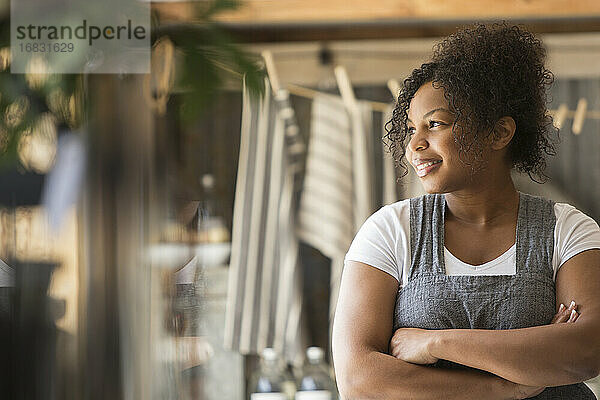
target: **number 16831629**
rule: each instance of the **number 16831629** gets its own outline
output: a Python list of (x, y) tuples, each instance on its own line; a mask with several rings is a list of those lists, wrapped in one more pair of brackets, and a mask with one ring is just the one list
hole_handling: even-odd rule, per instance
[(19, 44), (21, 52), (32, 53), (65, 53), (74, 51), (74, 43), (62, 42), (57, 42), (55, 43), (23, 43)]

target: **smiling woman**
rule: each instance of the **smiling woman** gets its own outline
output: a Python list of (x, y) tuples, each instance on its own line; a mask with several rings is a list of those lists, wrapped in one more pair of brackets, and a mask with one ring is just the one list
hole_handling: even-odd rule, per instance
[(428, 195), (387, 205), (372, 215), (359, 230), (347, 253), (333, 329), (333, 356), (340, 392), (346, 399), (432, 398), (489, 399), (534, 398), (543, 399), (596, 399), (593, 393), (581, 382), (600, 374), (600, 297), (600, 229), (595, 221), (570, 205), (518, 192), (511, 178), (512, 168), (543, 181), (546, 155), (554, 154), (553, 139), (555, 132), (546, 111), (546, 90), (553, 76), (544, 66), (545, 51), (541, 42), (521, 27), (496, 24), (476, 26), (462, 30), (439, 43), (431, 61), (419, 67), (405, 80), (387, 134), (398, 166), (408, 161), (420, 179)]

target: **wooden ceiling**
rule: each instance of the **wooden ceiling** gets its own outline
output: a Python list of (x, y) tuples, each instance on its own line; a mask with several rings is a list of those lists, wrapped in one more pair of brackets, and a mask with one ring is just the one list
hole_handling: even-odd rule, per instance
[[(287, 41), (373, 39), (441, 36), (455, 30), (457, 26), (475, 21), (506, 19), (527, 25), (529, 29), (541, 33), (572, 32), (600, 32), (600, 0), (382, 0), (373, 1), (363, 0), (244, 0), (237, 10), (220, 14), (217, 19), (242, 42), (278, 42)], [(194, 22), (192, 3), (198, 6), (202, 2), (153, 2), (152, 6), (161, 14), (163, 21), (177, 24)]]

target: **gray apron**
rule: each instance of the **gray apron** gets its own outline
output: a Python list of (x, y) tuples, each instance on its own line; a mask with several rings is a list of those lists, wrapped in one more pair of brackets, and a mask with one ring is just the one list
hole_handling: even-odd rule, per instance
[[(516, 235), (516, 275), (507, 276), (446, 276), (444, 258), (444, 230), (445, 196), (439, 194), (427, 195), (410, 200), (410, 222), (411, 264), (408, 283), (398, 291), (394, 316), (394, 330), (403, 327), (410, 327), (426, 329), (493, 329), (498, 330), (522, 328), (549, 324), (555, 313), (555, 285), (553, 279), (552, 259), (554, 240), (555, 215), (552, 201), (519, 192), (520, 196)], [(583, 383), (547, 388), (534, 399), (597, 399), (592, 391)], [(450, 368), (469, 368), (440, 359), (434, 366)]]

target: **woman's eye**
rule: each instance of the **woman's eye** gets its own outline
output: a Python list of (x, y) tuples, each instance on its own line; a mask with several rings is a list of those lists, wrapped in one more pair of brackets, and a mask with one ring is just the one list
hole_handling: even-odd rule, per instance
[(408, 135), (413, 135), (415, 132), (415, 128), (413, 127), (408, 127), (407, 130)]
[(429, 127), (431, 128), (444, 125), (444, 123), (440, 121), (430, 121), (429, 123)]

